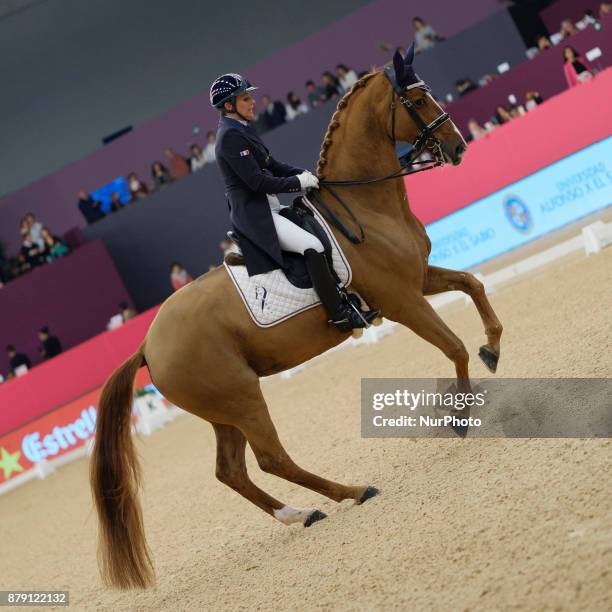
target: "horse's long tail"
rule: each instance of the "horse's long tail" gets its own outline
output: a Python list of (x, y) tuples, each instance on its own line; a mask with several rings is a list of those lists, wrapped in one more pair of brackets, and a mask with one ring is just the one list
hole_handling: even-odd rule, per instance
[(121, 589), (150, 587), (154, 581), (154, 572), (144, 533), (141, 507), (137, 496), (140, 479), (140, 469), (131, 434), (131, 412), (134, 380), (139, 367), (146, 364), (141, 346), (138, 351), (118, 368), (107, 381), (102, 391), (97, 416), (95, 440), (90, 464), (90, 483), (99, 519), (99, 539), (98, 554), (100, 570), (103, 580), (107, 585)]

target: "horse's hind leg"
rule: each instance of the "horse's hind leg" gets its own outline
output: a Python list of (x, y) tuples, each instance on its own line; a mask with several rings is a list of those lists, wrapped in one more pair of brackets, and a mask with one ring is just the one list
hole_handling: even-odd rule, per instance
[(479, 356), (490, 371), (495, 372), (500, 354), (500, 339), (503, 329), (501, 324), (491, 306), (482, 283), (473, 274), (432, 266), (428, 266), (427, 275), (424, 290), (424, 295), (431, 295), (448, 291), (457, 290), (462, 291), (471, 297), (483, 321), (488, 342), (480, 348)]
[(247, 472), (245, 457), (246, 438), (240, 430), (233, 426), (227, 425), (213, 424), (217, 441), (216, 477), (222, 482), (263, 510), (285, 524), (300, 522), (307, 526), (326, 517), (323, 513), (313, 508), (305, 509), (292, 508), (275, 499), (256, 486), (250, 479)]
[(252, 406), (247, 422), (238, 425), (245, 435), (255, 455), (259, 465), (262, 470), (317, 492), (337, 502), (347, 499), (353, 499), (360, 504), (377, 494), (379, 490), (369, 486), (347, 486), (322, 478), (303, 469), (294, 462), (285, 450), (281, 443), (262, 396), (256, 407)]

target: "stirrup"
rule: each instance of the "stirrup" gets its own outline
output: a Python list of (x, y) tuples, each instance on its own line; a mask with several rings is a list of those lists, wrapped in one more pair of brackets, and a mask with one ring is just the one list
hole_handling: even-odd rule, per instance
[(358, 305), (360, 303), (358, 298), (352, 294), (344, 293), (342, 302), (330, 323), (336, 326), (337, 329), (342, 332), (348, 332), (354, 329), (367, 329), (380, 314), (378, 308), (363, 312)]

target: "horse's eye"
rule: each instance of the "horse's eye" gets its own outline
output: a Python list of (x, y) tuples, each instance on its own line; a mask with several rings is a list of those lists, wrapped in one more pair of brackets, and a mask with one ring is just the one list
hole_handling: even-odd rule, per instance
[(415, 105), (418, 107), (423, 107), (426, 103), (424, 98), (420, 98), (415, 100)]

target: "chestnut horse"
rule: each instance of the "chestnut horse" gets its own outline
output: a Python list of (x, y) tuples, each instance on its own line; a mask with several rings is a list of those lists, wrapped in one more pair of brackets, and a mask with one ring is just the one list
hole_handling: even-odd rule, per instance
[[(361, 503), (378, 492), (373, 486), (340, 484), (306, 471), (291, 459), (278, 437), (260, 387), (260, 378), (297, 366), (349, 338), (328, 323), (323, 306), (310, 309), (270, 329), (254, 325), (226, 270), (221, 266), (196, 279), (164, 302), (138, 351), (110, 376), (101, 395), (91, 467), (91, 484), (100, 524), (99, 566), (105, 583), (118, 588), (148, 587), (154, 580), (153, 566), (144, 535), (141, 511), (138, 499), (139, 467), (131, 436), (131, 411), (135, 373), (145, 364), (155, 385), (170, 402), (213, 424), (217, 442), (216, 476), (220, 481), (284, 524), (300, 522), (307, 526), (326, 516), (317, 510), (293, 508), (257, 487), (247, 475), (244, 450), (248, 442), (262, 470), (310, 489), (337, 502), (350, 498)], [(424, 296), (457, 289), (471, 296), (483, 321), (487, 340), (483, 358), (494, 371), (499, 355), (502, 328), (487, 299), (481, 283), (470, 274), (427, 265), (431, 245), (424, 228), (409, 207), (396, 151), (395, 139), (415, 143), (421, 133), (412, 113), (403, 112), (406, 105), (422, 119), (421, 126), (435, 124), (435, 137), (429, 138), (424, 148), (435, 147), (445, 161), (459, 164), (466, 142), (421, 81), (405, 88), (398, 74), (396, 84), (382, 70), (365, 75), (339, 103), (325, 138), (317, 170), (326, 180), (346, 180), (394, 174), (398, 178), (356, 186), (341, 186), (334, 189), (349, 205), (365, 230), (365, 241), (355, 244), (333, 229), (354, 273), (352, 287), (385, 317), (407, 327), (438, 348), (454, 363), (460, 389), (469, 389), (468, 354), (462, 341), (446, 326)], [(323, 189), (319, 194), (338, 217), (349, 223), (345, 209)]]

